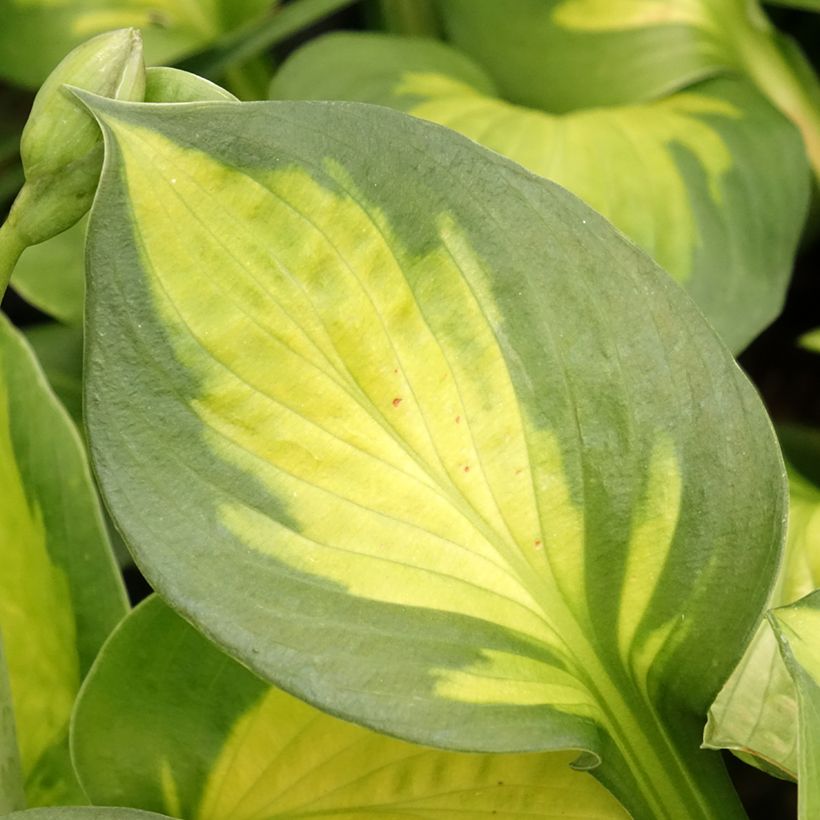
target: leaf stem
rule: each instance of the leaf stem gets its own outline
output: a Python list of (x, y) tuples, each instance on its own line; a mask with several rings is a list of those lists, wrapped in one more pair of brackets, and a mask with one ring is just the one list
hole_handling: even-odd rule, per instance
[(220, 39), (215, 46), (180, 63), (179, 67), (212, 79), (218, 79), (232, 66), (240, 64), (293, 35), (316, 23), (333, 13), (353, 5), (360, 0), (299, 0), (276, 10), (261, 23), (256, 21)]
[(22, 253), (26, 249), (27, 245), (16, 231), (10, 222), (6, 221), (0, 228), (0, 299), (6, 291), (13, 271)]

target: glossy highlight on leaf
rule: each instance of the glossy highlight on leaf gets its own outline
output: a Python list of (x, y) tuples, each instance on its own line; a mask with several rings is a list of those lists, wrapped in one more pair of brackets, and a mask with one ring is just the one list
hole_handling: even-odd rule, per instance
[[(636, 817), (713, 816), (718, 802), (725, 818), (741, 813), (716, 757), (699, 751), (700, 721), (759, 618), (781, 545), (784, 497), (780, 456), (758, 397), (689, 299), (654, 263), (569, 192), (447, 130), (382, 108), (346, 103), (208, 103), (161, 107), (117, 104), (84, 96), (106, 133), (107, 160), (90, 225), (86, 414), (95, 464), (109, 508), (150, 582), (170, 603), (251, 669), (333, 713), (417, 741), (466, 751), (585, 750), (576, 764), (593, 770)], [(716, 623), (711, 604), (718, 593), (731, 617)]]
[(287, 99), (346, 99), (386, 105), (450, 127), (568, 188), (618, 226), (686, 288), (733, 351), (741, 350), (780, 312), (808, 200), (808, 172), (797, 131), (747, 83), (725, 79), (710, 81), (649, 104), (590, 109), (559, 116), (499, 100), (491, 81), (478, 66), (446, 45), (430, 41), (369, 34), (332, 34), (309, 43), (288, 60), (272, 82), (271, 97)]
[(570, 769), (573, 752), (531, 755), (468, 755), (415, 746), (339, 720), (269, 686), (220, 652), (156, 597), (139, 606), (118, 628), (104, 648), (89, 677), (77, 707), (72, 728), (73, 757), (87, 794), (97, 803), (120, 803), (194, 820), (250, 820), (254, 818), (335, 818), (424, 816), (436, 820), (458, 817), (493, 817), (504, 820), (525, 816), (549, 820), (571, 816), (607, 820), (626, 820), (628, 814), (590, 775)]

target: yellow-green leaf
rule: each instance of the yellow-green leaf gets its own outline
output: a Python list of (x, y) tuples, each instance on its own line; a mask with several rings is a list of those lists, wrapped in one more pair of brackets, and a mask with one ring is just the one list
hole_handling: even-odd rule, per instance
[(16, 734), (16, 725), (2, 641), (0, 638), (0, 816), (4, 816), (25, 806), (25, 799), (23, 791), (23, 780)]
[(796, 687), (799, 706), (798, 758), (799, 805), (799, 820), (812, 820), (820, 814), (820, 589), (790, 606), (774, 609), (767, 615), (777, 638), (782, 656)]
[[(763, 620), (744, 656), (711, 708), (703, 742), (709, 748), (728, 748), (760, 759), (761, 764), (791, 778), (797, 778), (798, 762), (798, 713), (797, 696), (791, 679), (778, 651), (776, 640), (768, 622)], [(792, 603), (820, 586), (820, 490), (793, 470), (790, 474), (790, 509), (786, 553), (770, 603), (774, 608)]]
[(94, 461), (109, 507), (143, 571), (162, 596), (241, 661), (280, 686), (340, 715), (415, 741), (464, 750), (511, 751), (574, 749), (637, 818), (735, 816), (741, 812), (716, 756), (699, 750), (702, 717), (759, 620), (781, 547), (785, 495), (779, 450), (757, 395), (688, 297), (646, 256), (571, 193), (446, 129), (379, 107), (348, 103), (210, 103), (158, 106), (120, 104), (85, 95), (106, 133), (107, 158), (90, 225), (86, 415)]
[(4, 500), (0, 508), (0, 565), (0, 628), (4, 639), (28, 805), (37, 805), (82, 800), (68, 759), (67, 742), (68, 720), (78, 688), (105, 637), (126, 611), (125, 596), (113, 559), (82, 446), (74, 426), (50, 390), (32, 352), (5, 318), (0, 317), (0, 496)]
[(686, 288), (731, 348), (739, 351), (780, 312), (806, 208), (809, 174), (797, 131), (749, 85), (735, 80), (714, 80), (649, 104), (590, 109), (558, 116), (504, 102), (494, 93), (491, 81), (474, 63), (441, 43), (382, 35), (335, 34), (311, 42), (288, 60), (272, 83), (271, 96), (286, 99), (347, 99), (387, 105), (455, 129), (573, 191), (633, 239)]
[(525, 816), (547, 820), (568, 817), (626, 820), (628, 814), (590, 775), (570, 769), (573, 752), (520, 755), (471, 755), (437, 750), (390, 738), (332, 717), (268, 685), (224, 655), (157, 598), (147, 600), (120, 625), (102, 651), (82, 692), (72, 727), (72, 750), (82, 783), (94, 802), (130, 805), (192, 820), (251, 820), (261, 818), (396, 818), (419, 815), (434, 820), (469, 816), (511, 820)]

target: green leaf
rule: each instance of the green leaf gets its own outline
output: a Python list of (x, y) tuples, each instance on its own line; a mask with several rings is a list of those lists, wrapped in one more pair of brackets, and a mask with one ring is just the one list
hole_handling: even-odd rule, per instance
[(10, 285), (28, 302), (47, 314), (68, 324), (77, 325), (82, 323), (85, 284), (84, 261), (84, 247), (87, 221), (85, 217), (66, 231), (40, 244), (27, 247), (16, 264)]
[(7, 820), (148, 820), (160, 818), (170, 820), (163, 815), (127, 808), (87, 807), (60, 807), (58, 808), (43, 808), (14, 813), (8, 816)]
[(513, 5), (487, 0), (438, 0), (449, 40), (484, 66), (497, 81), (506, 99), (555, 112), (653, 100), (715, 75), (743, 73), (800, 128), (816, 174), (820, 175), (820, 82), (796, 43), (780, 35), (768, 21), (757, 0), (519, 0)]
[(767, 615), (778, 640), (780, 651), (796, 687), (799, 705), (799, 761), (798, 768), (799, 798), (798, 815), (801, 820), (811, 820), (820, 814), (820, 639), (820, 589), (790, 606), (773, 610)]
[[(764, 619), (744, 656), (709, 711), (709, 717), (703, 741), (707, 748), (726, 748), (759, 758), (764, 768), (773, 769), (781, 776), (797, 777), (798, 764), (797, 715), (797, 697), (792, 681), (779, 653), (776, 640), (768, 623)], [(786, 552), (770, 605), (776, 607), (794, 602), (820, 586), (820, 490), (793, 470), (790, 474), (790, 510)]]
[(112, 558), (82, 445), (74, 427), (49, 388), (30, 349), (5, 318), (0, 318), (0, 499), (0, 531), (5, 535), (0, 549), (0, 625), (5, 643), (28, 804), (35, 805), (82, 800), (68, 759), (67, 738), (68, 720), (79, 685), (107, 634), (126, 612), (125, 595)]
[(574, 816), (627, 820), (626, 811), (589, 775), (569, 768), (573, 753), (530, 755), (469, 755), (428, 749), (384, 736), (327, 715), (260, 680), (222, 653), (158, 599), (153, 596), (122, 622), (102, 651), (86, 683), (76, 709), (72, 730), (73, 757), (84, 788), (95, 803), (125, 804), (187, 818), (230, 818), (234, 820), (306, 816), (319, 818), (396, 817), (410, 815), (434, 818), (491, 816), (504, 820), (522, 817), (554, 818)]
[(288, 99), (347, 99), (387, 105), (453, 128), (568, 188), (613, 222), (683, 284), (733, 351), (741, 350), (780, 312), (805, 214), (808, 192), (808, 175), (797, 132), (748, 85), (732, 80), (712, 81), (652, 104), (594, 109), (560, 117), (508, 104), (495, 97), (491, 82), (475, 64), (443, 44), (378, 35), (336, 34), (311, 42), (288, 60), (272, 84), (272, 96)]
[[(518, 0), (514, 7), (489, 0), (437, 0), (448, 39), (487, 69), (497, 82), (504, 97), (513, 102), (557, 113), (580, 109), (650, 100), (665, 95), (718, 73), (722, 63), (718, 18), (738, 3), (734, 0), (696, 0), (689, 2), (662, 0)], [(737, 12), (729, 18), (735, 23), (744, 16)]]
[(0, 640), (0, 816), (4, 816), (25, 806), (25, 799), (23, 791), (23, 781), (16, 734), (16, 726), (2, 640)]
[(51, 387), (77, 426), (81, 428), (82, 418), (82, 385), (83, 333), (81, 327), (60, 325), (55, 322), (31, 327), (25, 330), (26, 339), (33, 349), (40, 365)]
[(146, 60), (149, 64), (169, 63), (208, 46), (226, 32), (260, 18), (274, 4), (273, 0), (194, 0), (182, 3), (177, 0), (153, 0), (149, 3), (139, 0), (64, 0), (57, 4), (50, 0), (0, 0), (0, 76), (14, 83), (34, 88), (40, 84), (64, 55), (81, 42), (101, 32), (118, 28), (133, 27), (141, 29), (145, 38)]
[(703, 716), (758, 621), (780, 553), (785, 496), (779, 451), (757, 394), (687, 296), (656, 265), (572, 194), (446, 129), (373, 105), (321, 103), (126, 105), (86, 96), (106, 133), (107, 158), (90, 225), (86, 416), (95, 466), (108, 506), (142, 570), (165, 599), (246, 665), (286, 690), (339, 715), (417, 742), (469, 751), (584, 750), (576, 765), (594, 771), (637, 818), (740, 816), (717, 755), (698, 751)]

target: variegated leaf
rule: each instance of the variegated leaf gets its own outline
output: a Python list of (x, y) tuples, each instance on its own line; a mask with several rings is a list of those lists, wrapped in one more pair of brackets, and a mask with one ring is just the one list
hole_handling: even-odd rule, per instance
[(411, 816), (442, 820), (465, 817), (516, 820), (525, 816), (545, 820), (572, 817), (600, 820), (627, 820), (628, 814), (592, 776), (569, 768), (573, 754), (475, 755), (439, 751), (393, 739), (327, 715), (268, 685), (223, 654), (155, 597), (145, 602), (120, 625), (99, 656), (76, 709), (71, 740), (81, 782), (94, 802), (126, 805), (163, 812), (190, 820), (252, 820), (297, 817), (390, 820)]
[(4, 639), (28, 805), (39, 805), (84, 800), (73, 775), (67, 748), (68, 721), (78, 688), (105, 637), (126, 611), (125, 595), (113, 559), (80, 439), (68, 416), (50, 390), (31, 350), (4, 317), (0, 317), (0, 546), (0, 629)]
[(560, 116), (514, 105), (497, 98), (491, 80), (474, 64), (444, 44), (383, 35), (337, 34), (315, 40), (293, 55), (273, 80), (271, 96), (286, 99), (348, 99), (387, 105), (455, 129), (571, 190), (613, 222), (683, 284), (733, 350), (740, 350), (780, 312), (805, 212), (809, 175), (797, 131), (749, 85), (735, 80), (715, 80), (650, 104), (591, 109)]
[(445, 129), (386, 109), (349, 103), (129, 105), (85, 97), (105, 131), (107, 160), (90, 225), (86, 415), (95, 465), (109, 506), (145, 574), (166, 599), (254, 671), (334, 713), (418, 742), (465, 750), (502, 751), (574, 749), (637, 818), (737, 816), (740, 811), (716, 756), (699, 751), (702, 717), (758, 620), (779, 555), (785, 499), (780, 453), (757, 395), (687, 296), (647, 257), (567, 191)]

